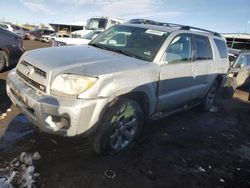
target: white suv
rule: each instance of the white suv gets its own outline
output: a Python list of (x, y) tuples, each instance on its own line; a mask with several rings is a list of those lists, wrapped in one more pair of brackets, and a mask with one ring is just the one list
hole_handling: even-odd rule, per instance
[(45, 48), (28, 52), (22, 56), (16, 68), (9, 73), (7, 80), (7, 93), (11, 99), (31, 121), (43, 131), (49, 133), (67, 136), (86, 135), (93, 134), (93, 145), (96, 152), (113, 151), (117, 152), (126, 148), (138, 135), (146, 120), (152, 120), (165, 117), (171, 114), (199, 105), (201, 109), (208, 110), (212, 108), (217, 90), (224, 84), (229, 66), (228, 54), (225, 40), (217, 33), (197, 28), (187, 26), (175, 25), (165, 23), (161, 26), (149, 24), (124, 24), (113, 26), (99, 35), (87, 45), (76, 45), (53, 48)]

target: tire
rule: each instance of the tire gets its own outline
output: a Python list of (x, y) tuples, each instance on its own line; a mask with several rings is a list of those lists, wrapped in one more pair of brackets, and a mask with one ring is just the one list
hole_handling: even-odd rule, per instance
[(4, 69), (6, 65), (6, 59), (3, 51), (0, 51), (0, 73), (3, 69), (4, 71)]
[(217, 80), (215, 80), (213, 84), (210, 87), (206, 95), (202, 100), (200, 106), (201, 110), (205, 111), (209, 111), (213, 106), (215, 101), (217, 92), (218, 90), (219, 84)]
[(144, 123), (144, 114), (139, 104), (133, 100), (126, 98), (121, 98), (107, 109), (103, 116), (102, 123), (99, 129), (94, 137), (93, 144), (94, 151), (99, 154), (108, 152), (109, 153), (114, 153), (122, 151), (129, 147), (138, 135), (140, 132)]

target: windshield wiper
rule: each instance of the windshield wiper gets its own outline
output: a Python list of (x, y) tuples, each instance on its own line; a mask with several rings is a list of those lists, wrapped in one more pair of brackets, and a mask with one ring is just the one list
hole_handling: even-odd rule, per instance
[(102, 49), (108, 49), (104, 46), (100, 45), (93, 43), (95, 44), (89, 43), (88, 45), (96, 47)]
[(128, 52), (120, 50), (120, 49), (109, 48), (107, 49), (118, 53), (121, 54), (132, 57), (136, 57), (134, 55)]
[(131, 57), (132, 57), (143, 60), (148, 61), (149, 61), (148, 59), (138, 55), (132, 53), (127, 51), (119, 50), (121, 49), (112, 48), (105, 46), (96, 44), (92, 44), (90, 43), (89, 45), (102, 49), (111, 51), (121, 54)]
[(148, 61), (150, 61), (148, 59), (138, 55), (134, 54), (130, 52), (121, 50), (119, 49), (111, 48), (107, 48), (107, 50), (114, 51), (114, 52), (122, 54), (127, 56), (132, 57), (143, 60)]

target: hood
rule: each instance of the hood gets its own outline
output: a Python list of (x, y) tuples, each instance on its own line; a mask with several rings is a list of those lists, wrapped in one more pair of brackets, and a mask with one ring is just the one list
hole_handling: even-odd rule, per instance
[(72, 45), (74, 46), (57, 47), (53, 47), (34, 50), (26, 52), (21, 59), (49, 73), (54, 75), (63, 73), (82, 74), (80, 75), (98, 76), (104, 74), (129, 70), (139, 68), (143, 65), (148, 64), (149, 62), (130, 57), (124, 55), (109, 51), (101, 49), (87, 45)]
[(82, 44), (87, 44), (91, 41), (90, 40), (79, 38), (56, 38), (55, 42), (56, 41), (63, 42), (67, 44), (67, 45)]

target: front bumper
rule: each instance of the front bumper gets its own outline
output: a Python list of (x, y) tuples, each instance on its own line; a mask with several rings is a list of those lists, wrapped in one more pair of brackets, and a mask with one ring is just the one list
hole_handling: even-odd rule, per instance
[(6, 81), (6, 87), (8, 95), (12, 101), (31, 121), (35, 125), (44, 132), (66, 136), (74, 136), (82, 134), (88, 131), (95, 126), (98, 122), (102, 111), (106, 105), (108, 100), (106, 98), (86, 100), (87, 99), (75, 99), (63, 97), (59, 97), (51, 96), (45, 94), (33, 88), (27, 84), (16, 74), (15, 70), (12, 70), (9, 74)]

